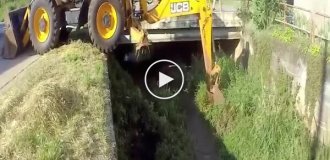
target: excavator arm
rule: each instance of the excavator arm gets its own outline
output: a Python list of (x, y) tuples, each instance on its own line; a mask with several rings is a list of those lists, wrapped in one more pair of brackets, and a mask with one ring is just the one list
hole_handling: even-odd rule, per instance
[(212, 45), (213, 41), (212, 36), (212, 11), (205, 6), (206, 7), (201, 8), (201, 10), (199, 14), (199, 26), (200, 30), (202, 47), (203, 51), (204, 64), (205, 68), (207, 85), (209, 91), (212, 93), (212, 85), (215, 85), (217, 77), (217, 73), (219, 73), (220, 69), (214, 62), (213, 58), (212, 49)]
[[(204, 63), (206, 75), (206, 79), (208, 90), (210, 94), (210, 100), (215, 101), (213, 102), (218, 103), (223, 100), (223, 96), (219, 89), (218, 84), (219, 78), (220, 66), (216, 65), (213, 58), (214, 56), (212, 52), (212, 46), (213, 42), (212, 35), (212, 11), (210, 3), (206, 0), (162, 0), (157, 7), (152, 10), (148, 12), (144, 12), (144, 17), (149, 23), (153, 23), (165, 18), (182, 16), (189, 15), (197, 15), (199, 18), (199, 24), (203, 53)], [(146, 9), (146, 0), (141, 0), (140, 2), (143, 10)]]

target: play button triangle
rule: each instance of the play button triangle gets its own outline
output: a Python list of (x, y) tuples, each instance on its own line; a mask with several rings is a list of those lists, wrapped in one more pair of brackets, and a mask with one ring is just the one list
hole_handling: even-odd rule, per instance
[(159, 72), (159, 82), (158, 87), (160, 88), (174, 80), (173, 78), (169, 76), (164, 74), (165, 73)]

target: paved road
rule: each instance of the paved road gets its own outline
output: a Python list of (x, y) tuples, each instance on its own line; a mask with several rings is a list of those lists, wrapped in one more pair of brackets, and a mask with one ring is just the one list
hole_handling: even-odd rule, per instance
[[(10, 60), (1, 58), (1, 55), (0, 58), (0, 94), (4, 91), (10, 82), (14, 79), (25, 70), (25, 68), (31, 64), (39, 58), (39, 56), (34, 54), (35, 53), (31, 50), (33, 49), (28, 49), (28, 50), (21, 54), (17, 56), (17, 58)], [(4, 31), (4, 27), (3, 23), (0, 23), (0, 48), (1, 50), (3, 46), (3, 42), (4, 34), (3, 36)]]

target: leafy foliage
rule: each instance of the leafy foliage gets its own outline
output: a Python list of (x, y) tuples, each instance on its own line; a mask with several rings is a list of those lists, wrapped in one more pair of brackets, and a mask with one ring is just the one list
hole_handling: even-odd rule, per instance
[(272, 24), (276, 17), (281, 11), (279, 2), (283, 1), (281, 0), (252, 0), (252, 18), (255, 24), (257, 25), (258, 29), (264, 29), (270, 25), (271, 24)]
[(313, 43), (309, 46), (308, 51), (312, 56), (317, 57), (315, 56), (320, 56), (321, 50), (321, 46), (319, 44)]
[(275, 29), (273, 31), (272, 35), (273, 37), (278, 39), (283, 42), (288, 43), (289, 43), (293, 42), (295, 37), (294, 38), (295, 33), (293, 29), (286, 27), (275, 27)]

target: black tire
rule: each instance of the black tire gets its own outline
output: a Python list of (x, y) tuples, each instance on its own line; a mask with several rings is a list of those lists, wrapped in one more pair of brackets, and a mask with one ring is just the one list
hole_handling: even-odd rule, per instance
[[(52, 0), (34, 0), (31, 6), (31, 12), (29, 18), (29, 28), (30, 38), (32, 45), (34, 49), (37, 53), (42, 54), (47, 52), (51, 49), (55, 48), (58, 45), (60, 33), (60, 15), (56, 6), (55, 2)], [(38, 8), (44, 8), (47, 13), (48, 14), (50, 23), (49, 34), (47, 38), (44, 42), (40, 42), (36, 37), (36, 33), (34, 33), (34, 28), (33, 21), (34, 15), (35, 15)]]
[[(103, 52), (108, 53), (112, 52), (115, 48), (117, 43), (124, 28), (124, 15), (123, 10), (121, 6), (121, 3), (117, 0), (91, 0), (88, 12), (88, 27), (89, 33), (91, 40), (95, 46)], [(100, 36), (97, 29), (96, 22), (97, 13), (100, 6), (105, 2), (109, 2), (114, 8), (116, 12), (118, 22), (117, 23), (116, 29), (113, 36), (108, 39), (105, 39)]]
[(59, 41), (63, 43), (67, 43), (69, 41), (70, 35), (70, 34), (72, 30), (71, 28), (66, 28), (65, 26), (60, 29), (60, 34)]
[(59, 18), (61, 26), (60, 29), (59, 40), (59, 44), (62, 43), (67, 43), (69, 40), (70, 34), (72, 30), (71, 28), (67, 28), (66, 25), (67, 27), (67, 22), (65, 18), (66, 17), (65, 10), (63, 9), (58, 12), (56, 13), (60, 13), (60, 17)]

